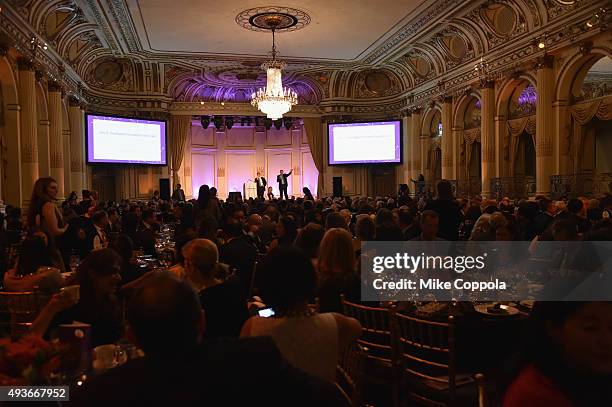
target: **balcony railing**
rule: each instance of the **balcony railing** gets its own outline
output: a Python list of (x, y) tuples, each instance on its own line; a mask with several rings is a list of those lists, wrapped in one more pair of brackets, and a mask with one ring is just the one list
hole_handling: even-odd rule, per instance
[(491, 178), (491, 192), (494, 196), (498, 200), (504, 197), (517, 198), (527, 198), (535, 195), (536, 191), (536, 184), (535, 177), (531, 176), (520, 176), (514, 177)]
[(593, 197), (607, 193), (612, 194), (612, 173), (581, 173), (572, 175), (557, 175), (551, 176), (551, 198), (556, 199), (563, 197), (573, 198), (580, 196)]
[(482, 185), (481, 179), (476, 177), (472, 177), (469, 179), (464, 179), (458, 180), (457, 185), (457, 196), (461, 196), (463, 197), (476, 195), (481, 193)]

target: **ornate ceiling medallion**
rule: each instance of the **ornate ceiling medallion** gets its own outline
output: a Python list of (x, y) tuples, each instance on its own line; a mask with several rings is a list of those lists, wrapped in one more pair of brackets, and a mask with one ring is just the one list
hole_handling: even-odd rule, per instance
[(286, 7), (268, 6), (270, 7), (258, 7), (245, 10), (237, 15), (235, 20), (238, 25), (248, 30), (263, 32), (268, 32), (274, 28), (277, 33), (282, 32), (296, 31), (301, 29), (310, 24), (311, 20), (310, 16), (306, 12), (294, 8)]

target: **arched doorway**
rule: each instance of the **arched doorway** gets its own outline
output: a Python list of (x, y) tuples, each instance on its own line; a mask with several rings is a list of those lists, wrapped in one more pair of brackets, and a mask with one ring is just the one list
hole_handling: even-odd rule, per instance
[(455, 129), (459, 131), (460, 137), (459, 143), (460, 159), (458, 186), (458, 194), (466, 196), (471, 196), (480, 193), (482, 184), (481, 177), (481, 103), (478, 95), (474, 94), (469, 94), (459, 101), (455, 115), (454, 123)]
[(583, 69), (586, 73), (577, 72), (572, 92), (572, 105), (570, 112), (572, 119), (572, 138), (577, 144), (574, 154), (576, 165), (576, 172), (569, 187), (564, 192), (574, 195), (595, 195), (612, 192), (612, 141), (612, 57), (600, 55), (591, 59)]
[(535, 149), (536, 127), (536, 107), (537, 95), (535, 85), (527, 79), (519, 79), (514, 82), (512, 87), (508, 89), (508, 99), (504, 106), (507, 110), (507, 119), (506, 123), (507, 137), (504, 148), (507, 152), (509, 168), (508, 176), (502, 178), (502, 194), (521, 198), (534, 196), (536, 191), (536, 156)]
[(19, 112), (18, 92), (17, 91), (15, 74), (7, 57), (0, 57), (0, 84), (1, 94), (0, 99), (1, 103), (0, 126), (0, 192), (3, 202), (20, 206), (22, 201), (20, 153)]

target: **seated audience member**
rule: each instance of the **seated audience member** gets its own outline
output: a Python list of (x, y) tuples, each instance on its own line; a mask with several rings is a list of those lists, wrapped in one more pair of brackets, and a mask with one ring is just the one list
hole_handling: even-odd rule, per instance
[(218, 269), (218, 253), (217, 246), (208, 239), (194, 239), (183, 248), (183, 252), (186, 277), (197, 292), (206, 317), (206, 329), (204, 333), (204, 338), (238, 337), (242, 326), (248, 317), (247, 305), (245, 295), (241, 281), (237, 277), (230, 278), (224, 281), (217, 277)]
[(79, 208), (78, 213), (80, 215), (86, 215), (89, 210), (89, 209), (92, 205), (92, 201), (91, 192), (88, 190), (82, 190), (82, 200), (79, 204)]
[(373, 241), (375, 240), (376, 232), (376, 226), (374, 222), (370, 216), (366, 214), (361, 214), (357, 216), (357, 221), (355, 227), (355, 239), (352, 241), (355, 254), (356, 257), (359, 257), (361, 253), (361, 242)]
[(556, 214), (557, 208), (554, 202), (546, 198), (542, 198), (539, 202), (540, 212), (534, 219), (537, 236), (543, 234), (548, 228), (552, 223)]
[[(344, 405), (334, 386), (286, 364), (271, 338), (251, 338), (204, 343), (199, 343), (206, 323), (196, 295), (188, 284), (175, 279), (166, 274), (161, 274), (152, 279), (134, 293), (128, 306), (128, 336), (144, 350), (146, 356), (129, 361), (87, 381), (83, 387), (71, 394), (71, 403), (77, 406), (101, 406), (118, 405), (237, 406), (246, 404), (300, 406), (340, 406)], [(272, 385), (262, 385), (261, 381), (253, 379), (253, 370), (256, 366), (256, 376), (263, 377)], [(161, 392), (151, 391), (164, 388)]]
[(113, 236), (119, 234), (121, 231), (121, 219), (118, 210), (114, 208), (108, 209), (108, 223), (104, 229), (108, 236)]
[(324, 230), (321, 225), (310, 222), (299, 232), (295, 242), (295, 246), (300, 249), (310, 258), (312, 263), (316, 268), (319, 254), (319, 247), (324, 235)]
[(351, 235), (345, 229), (339, 228), (335, 228), (327, 231), (324, 236), (319, 249), (317, 298), (319, 298), (320, 308), (321, 312), (341, 312), (341, 302), (340, 295), (343, 294), (350, 300), (357, 301), (360, 297), (360, 279), (359, 274), (356, 270), (356, 264)]
[(155, 248), (156, 230), (158, 225), (154, 210), (149, 209), (142, 211), (142, 219), (136, 233), (135, 245), (137, 249), (142, 249), (145, 254), (150, 255), (155, 255)]
[(252, 278), (253, 270), (257, 257), (257, 250), (247, 240), (243, 232), (242, 223), (234, 219), (229, 219), (224, 225), (223, 230), (225, 237), (225, 243), (219, 249), (219, 261), (228, 265), (232, 268), (236, 269), (237, 274), (245, 288), (245, 294), (247, 293)]
[(119, 235), (112, 243), (109, 247), (117, 253), (122, 258), (121, 269), (121, 278), (120, 285), (123, 286), (136, 280), (143, 275), (143, 271), (137, 263), (133, 255), (133, 249), (134, 251), (133, 243), (130, 237), (126, 235)]
[(382, 208), (377, 211), (376, 216), (376, 241), (403, 241), (403, 236), (401, 230), (397, 224), (394, 218), (392, 211), (386, 208)]
[(107, 227), (108, 223), (108, 214), (104, 211), (96, 211), (91, 218), (92, 222), (92, 226), (87, 233), (87, 240), (89, 252), (95, 250), (99, 250), (108, 246), (108, 238), (105, 231), (105, 227)]
[(4, 290), (12, 292), (23, 292), (36, 290), (45, 295), (50, 295), (58, 292), (63, 283), (63, 279), (59, 269), (51, 267), (52, 261), (50, 257), (44, 241), (41, 237), (34, 236), (24, 240), (21, 245), (21, 250), (16, 267), (14, 269), (8, 270), (4, 276)]
[(612, 336), (609, 331), (612, 324), (612, 302), (541, 302), (536, 303), (530, 317), (531, 323), (524, 358), (524, 365), (505, 393), (503, 407), (553, 406), (558, 407), (593, 406), (612, 406)]
[(52, 335), (55, 328), (61, 324), (67, 324), (77, 321), (91, 324), (92, 346), (113, 343), (122, 337), (123, 329), (120, 304), (115, 294), (121, 278), (121, 257), (114, 251), (110, 249), (102, 249), (93, 252), (80, 264), (77, 270), (76, 281), (80, 286), (79, 302), (75, 304), (66, 296), (66, 292), (55, 294), (47, 305), (43, 308), (31, 327), (33, 333), (42, 335), (46, 332)]
[(556, 217), (556, 219), (567, 219), (571, 220), (575, 222), (577, 226), (578, 233), (584, 233), (588, 231), (592, 226), (590, 222), (586, 217), (586, 211), (583, 202), (579, 199), (574, 198), (569, 200), (566, 206), (566, 210), (559, 213)]
[(289, 246), (293, 245), (294, 241), (297, 236), (297, 232), (298, 226), (296, 221), (294, 217), (289, 215), (281, 217), (275, 226), (276, 239), (271, 242), (270, 246), (270, 250), (278, 247)]
[(430, 210), (425, 210), (421, 215), (420, 225), (421, 233), (418, 237), (412, 239), (412, 241), (438, 241), (445, 240), (438, 237), (438, 233), (440, 222), (440, 218), (437, 212)]
[(411, 212), (408, 208), (400, 209), (398, 214), (399, 218), (399, 226), (404, 240), (410, 240), (420, 235), (420, 230), (418, 226), (414, 221), (414, 218)]
[(246, 237), (247, 241), (251, 244), (256, 248), (258, 253), (263, 254), (267, 253), (267, 249), (263, 240), (260, 235), (260, 231), (263, 224), (263, 218), (258, 214), (251, 214), (248, 218), (247, 222), (246, 231), (247, 232)]
[(196, 233), (192, 230), (191, 230), (176, 236), (175, 248), (174, 263), (168, 270), (170, 272), (180, 279), (185, 279), (184, 260), (182, 250), (185, 245), (198, 237)]
[[(309, 373), (331, 382), (335, 381), (336, 367), (339, 355), (361, 334), (361, 326), (357, 320), (334, 313), (317, 313), (309, 307), (308, 302), (315, 294), (316, 286), (316, 277), (314, 268), (306, 255), (297, 248), (280, 248), (270, 253), (262, 265), (260, 283), (262, 298), (266, 305), (272, 308), (275, 314), (270, 318), (255, 316), (248, 320), (242, 329), (241, 336), (270, 336), (279, 348), (282, 355), (293, 365)], [(291, 272), (287, 273), (287, 264), (291, 264)]]
[(325, 221), (325, 231), (329, 230), (333, 228), (340, 228), (348, 230), (348, 224), (345, 218), (341, 213), (337, 212), (331, 212), (327, 214)]

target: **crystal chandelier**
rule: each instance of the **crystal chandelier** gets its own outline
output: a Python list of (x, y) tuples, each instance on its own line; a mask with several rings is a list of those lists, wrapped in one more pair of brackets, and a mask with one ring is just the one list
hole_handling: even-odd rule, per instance
[(283, 115), (291, 110), (292, 106), (298, 103), (296, 92), (287, 87), (283, 88), (282, 81), (282, 70), (285, 66), (285, 63), (276, 59), (277, 53), (275, 45), (275, 28), (272, 22), (268, 22), (272, 27), (273, 44), (272, 45), (272, 59), (263, 63), (260, 67), (266, 71), (267, 82), (265, 87), (260, 89), (252, 94), (252, 99), (251, 104), (256, 108), (267, 115), (267, 118), (274, 120), (280, 119)]

